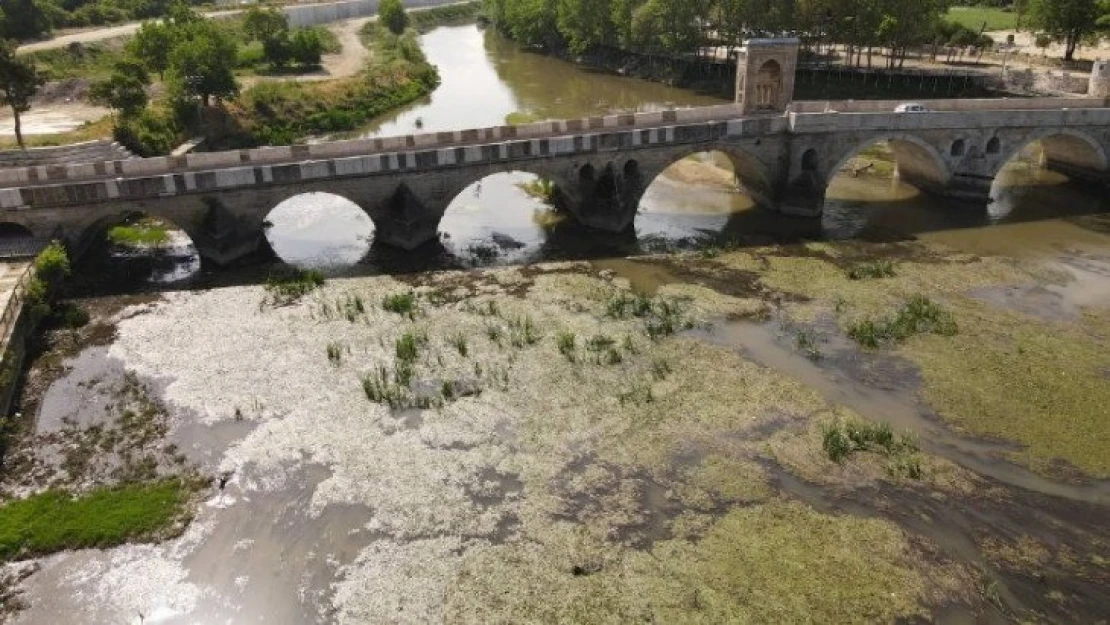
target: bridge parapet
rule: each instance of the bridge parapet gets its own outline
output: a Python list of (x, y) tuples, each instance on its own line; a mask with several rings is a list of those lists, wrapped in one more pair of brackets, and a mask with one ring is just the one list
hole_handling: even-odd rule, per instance
[(791, 131), (796, 134), (819, 132), (840, 132), (858, 130), (909, 130), (952, 129), (986, 127), (1033, 127), (1078, 125), (1083, 126), (1110, 125), (1110, 108), (1075, 108), (1077, 109), (994, 111), (937, 111), (928, 113), (854, 112), (789, 113)]
[(332, 141), (316, 144), (258, 148), (254, 149), (190, 154), (173, 157), (157, 157), (98, 163), (8, 169), (0, 170), (0, 186), (16, 186), (28, 183), (52, 183), (110, 177), (167, 174), (254, 164), (275, 164), (342, 157), (381, 154), (423, 148), (443, 148), (526, 139), (540, 139), (576, 134), (638, 128), (651, 128), (669, 125), (733, 119), (740, 116), (739, 107), (734, 104), (716, 106), (576, 119), (538, 122), (519, 126), (503, 126), (448, 132), (428, 133), (380, 138)]

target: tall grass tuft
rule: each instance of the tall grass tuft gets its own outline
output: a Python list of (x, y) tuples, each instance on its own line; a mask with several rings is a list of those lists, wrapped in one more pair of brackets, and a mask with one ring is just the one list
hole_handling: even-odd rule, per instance
[(265, 287), (273, 304), (280, 306), (289, 305), (298, 301), (306, 294), (324, 285), (325, 277), (321, 272), (314, 270), (285, 269), (270, 273)]
[(576, 362), (577, 358), (576, 349), (577, 351), (576, 336), (573, 332), (565, 331), (557, 333), (556, 342), (559, 353), (565, 357), (572, 363)]
[(915, 335), (928, 333), (946, 336), (958, 335), (958, 325), (953, 316), (936, 303), (923, 295), (914, 295), (891, 317), (876, 319), (868, 318), (857, 320), (848, 327), (848, 336), (865, 348), (874, 349), (888, 342), (901, 342)]
[(917, 454), (918, 446), (910, 435), (896, 435), (890, 424), (849, 420), (825, 424), (822, 428), (822, 446), (827, 457), (834, 462), (842, 463), (856, 452), (869, 452), (878, 454), (887, 458), (887, 471), (893, 475), (920, 479), (922, 474), (921, 462)]
[(410, 319), (414, 318), (417, 311), (417, 302), (415, 294), (411, 292), (387, 295), (383, 300), (382, 305), (383, 309), (389, 312), (409, 317)]
[(853, 280), (874, 279), (888, 278), (896, 276), (894, 263), (888, 260), (877, 260), (875, 261), (861, 264), (848, 269), (846, 273), (849, 279)]
[(469, 353), (468, 346), (468, 340), (466, 336), (460, 333), (453, 336), (449, 339), (450, 344), (454, 347), (463, 358), (467, 358)]

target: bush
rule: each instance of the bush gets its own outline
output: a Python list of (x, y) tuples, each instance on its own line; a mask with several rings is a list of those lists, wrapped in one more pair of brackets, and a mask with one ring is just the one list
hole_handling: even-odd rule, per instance
[(61, 284), (71, 273), (71, 268), (67, 251), (59, 241), (52, 241), (39, 253), (34, 262), (34, 268), (36, 276), (45, 282), (49, 289), (57, 289)]
[(119, 121), (113, 131), (115, 140), (137, 154), (146, 157), (168, 154), (178, 145), (182, 138), (182, 131), (171, 112), (147, 108), (136, 116)]
[(318, 30), (305, 28), (294, 31), (289, 41), (289, 53), (294, 62), (305, 68), (318, 67), (321, 63), (321, 58), (325, 47), (324, 42)]
[(404, 31), (408, 24), (408, 18), (401, 0), (382, 0), (379, 5), (379, 21), (395, 34), (400, 34)]

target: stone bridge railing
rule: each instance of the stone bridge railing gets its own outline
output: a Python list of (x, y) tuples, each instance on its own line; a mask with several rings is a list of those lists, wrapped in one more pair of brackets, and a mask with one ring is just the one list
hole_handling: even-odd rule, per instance
[[(114, 161), (0, 169), (0, 188), (43, 185), (94, 179), (138, 177), (256, 165), (266, 165), (474, 145), (526, 139), (541, 139), (595, 132), (651, 128), (735, 119), (741, 116), (738, 105), (726, 105), (533, 123), (529, 124), (379, 138), (327, 142), (323, 143)], [(852, 116), (830, 117), (826, 113), (890, 113), (898, 103), (889, 101), (795, 102), (788, 113), (794, 132), (821, 132), (822, 123), (830, 130), (851, 128), (850, 124), (880, 123), (889, 119), (898, 124), (923, 124), (935, 118), (937, 124), (952, 124), (953, 118), (938, 115), (942, 112), (1037, 111), (1068, 109), (1110, 108), (1110, 99), (1074, 98), (1041, 98), (1037, 99), (932, 100), (927, 103), (936, 113), (888, 116), (869, 121)]]
[(324, 142), (316, 144), (273, 147), (161, 157), (66, 165), (45, 166), (0, 170), (0, 187), (7, 187), (57, 183), (105, 178), (148, 176), (253, 165), (270, 165), (357, 156), (468, 146), (526, 139), (538, 139), (604, 131), (657, 128), (662, 126), (734, 119), (740, 116), (739, 107), (730, 104), (717, 106), (555, 121), (548, 121), (516, 126), (505, 126), (391, 137)]

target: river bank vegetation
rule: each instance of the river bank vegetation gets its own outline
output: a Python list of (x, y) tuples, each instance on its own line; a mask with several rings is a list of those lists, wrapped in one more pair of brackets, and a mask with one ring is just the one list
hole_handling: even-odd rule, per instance
[[(697, 3), (680, 0), (485, 0), (487, 14), (499, 30), (524, 44), (547, 49), (565, 48), (577, 55), (597, 48), (611, 48), (654, 55), (681, 56), (707, 60), (712, 49), (723, 48), (730, 54), (747, 38), (791, 33), (801, 37), (807, 53), (820, 56), (829, 53), (833, 45), (844, 46), (847, 63), (871, 67), (877, 53), (887, 52), (884, 62), (890, 67), (901, 66), (912, 50), (928, 47), (934, 57), (939, 47), (980, 48), (994, 43), (981, 35), (980, 27), (969, 27), (966, 21), (946, 19), (949, 3), (937, 0), (914, 2), (887, 0), (865, 3), (836, 0), (786, 0), (764, 1), (718, 0)], [(1030, 0), (1028, 4), (1029, 24), (1053, 38), (1068, 43), (1066, 59), (1071, 60), (1075, 42), (1104, 28), (1110, 7), (1092, 0)]]

